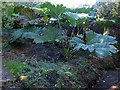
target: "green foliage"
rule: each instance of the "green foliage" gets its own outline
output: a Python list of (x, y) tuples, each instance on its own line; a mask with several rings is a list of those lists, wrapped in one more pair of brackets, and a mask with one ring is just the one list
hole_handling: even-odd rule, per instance
[[(39, 88), (52, 87), (56, 87), (55, 83), (57, 83), (57, 79), (59, 78), (59, 76), (63, 77), (61, 76), (66, 77), (75, 77), (75, 73), (74, 71), (69, 69), (69, 66), (65, 64), (64, 66), (63, 63), (55, 63), (57, 64), (43, 61), (39, 61), (41, 62), (38, 62), (37, 68), (31, 68), (31, 71), (27, 72), (26, 75), (28, 78), (22, 81), (23, 88), (24, 87), (30, 87), (28, 88), (32, 87)], [(53, 76), (54, 75), (56, 76)]]
[[(69, 26), (78, 27), (84, 23), (85, 22), (89, 20), (89, 16), (86, 14), (78, 14), (77, 11), (75, 13), (69, 12), (68, 12), (69, 10), (61, 5), (56, 5), (56, 6), (48, 2), (47, 2), (39, 6), (41, 7), (36, 9), (40, 10), (40, 13), (43, 17), (43, 19), (48, 21), (49, 22), (51, 18), (58, 20), (59, 28), (54, 27), (50, 26), (49, 25), (45, 27), (41, 30), (41, 29), (34, 26), (25, 27), (20, 29), (18, 29), (14, 32), (12, 34), (13, 38), (12, 42), (14, 41), (28, 39), (33, 39), (33, 42), (38, 43), (53, 42), (51, 43), (58, 42), (63, 42), (65, 37), (62, 32), (60, 23), (60, 19), (62, 19), (63, 18), (63, 14), (65, 15), (64, 18), (66, 18), (67, 19), (66, 22), (69, 23)], [(73, 39), (69, 42), (74, 42), (78, 41), (79, 44), (76, 49), (79, 50), (80, 48), (84, 48), (82, 49), (87, 50), (87, 48), (90, 52), (94, 52), (98, 55), (101, 53), (97, 51), (100, 49), (95, 49), (102, 46), (102, 49), (100, 50), (102, 53), (103, 55), (103, 51), (105, 52), (107, 53), (105, 57), (109, 55), (111, 55), (111, 51), (113, 53), (117, 53), (113, 50), (116, 50), (116, 48), (113, 49), (110, 45), (111, 44), (116, 44), (114, 43), (110, 43), (115, 41), (113, 38), (105, 36), (104, 37), (101, 35), (95, 33), (91, 34), (91, 32), (86, 34), (86, 42), (85, 42), (82, 40), (80, 40), (79, 42), (79, 34), (78, 37), (73, 37)], [(18, 13), (23, 14), (29, 17), (29, 19), (35, 19), (34, 13), (32, 9), (27, 7), (28, 8), (26, 8), (22, 6), (19, 6), (15, 7), (15, 13)], [(97, 24), (104, 26), (102, 27), (106, 27), (111, 25), (115, 22), (112, 20), (107, 20), (103, 19), (105, 20), (99, 20), (98, 19)], [(13, 8), (10, 8), (7, 10), (10, 15), (14, 12)], [(101, 43), (100, 40), (104, 39), (105, 41)], [(42, 31), (41, 33), (35, 32), (37, 31)], [(75, 29), (75, 27), (72, 31), (72, 34)], [(111, 48), (106, 51), (106, 48)], [(106, 40), (105, 40), (105, 38), (110, 38)], [(66, 49), (67, 52), (69, 52), (69, 50)], [(83, 36), (82, 36), (82, 39), (85, 37)], [(102, 57), (101, 55), (98, 57)], [(113, 41), (109, 41), (112, 40), (113, 40)], [(83, 9), (84, 11), (84, 8)]]
[(97, 56), (101, 58), (109, 56), (113, 55), (111, 54), (113, 53), (117, 53), (118, 49), (117, 51), (117, 48), (116, 48), (112, 45), (117, 43), (117, 42), (114, 37), (108, 35), (104, 35), (98, 34), (92, 31), (87, 31), (86, 34), (85, 40), (86, 38), (85, 42), (83, 39), (84, 39), (83, 35), (79, 35), (75, 37), (72, 38), (72, 40), (70, 40), (70, 46), (74, 46), (74, 49), (78, 50), (77, 51), (81, 49), (86, 50), (88, 50), (90, 52), (94, 52)]
[[(7, 61), (5, 63), (5, 67), (10, 71), (10, 75), (11, 74), (14, 76), (18, 76), (22, 74), (24, 70), (24, 66), (27, 66), (27, 64), (24, 65), (24, 64), (18, 61), (12, 60)], [(19, 60), (19, 59), (18, 58), (18, 60)]]
[(42, 3), (41, 8), (47, 8), (48, 10), (47, 14), (51, 16), (50, 17), (58, 19), (60, 19), (62, 15), (66, 10), (65, 6), (64, 8), (63, 5), (58, 5), (56, 6), (48, 2), (47, 2), (43, 4)]
[[(68, 19), (66, 20), (65, 20), (67, 27), (68, 27), (72, 26), (73, 28), (71, 32), (71, 36), (72, 40), (70, 40), (70, 46), (75, 45), (75, 49), (79, 50), (81, 48), (85, 50), (90, 50), (88, 51), (93, 52), (99, 57), (105, 57), (113, 55), (111, 54), (117, 52), (117, 50), (116, 48), (112, 46), (112, 44), (116, 44), (116, 40), (111, 36), (106, 35), (102, 35), (95, 33), (91, 31), (86, 33), (86, 38), (82, 35), (82, 38), (79, 34), (77, 37), (73, 37), (74, 31), (76, 30), (76, 26), (78, 29), (81, 25), (83, 27), (80, 29), (85, 29), (83, 26), (87, 27), (86, 26), (82, 24), (84, 24), (88, 21), (89, 21), (91, 17), (87, 14), (82, 14), (84, 13), (79, 14), (75, 12), (76, 13), (68, 12), (69, 10), (61, 5), (54, 5), (48, 2), (41, 4), (40, 8), (36, 8), (39, 12), (40, 10), (40, 15), (41, 15), (44, 17), (42, 18), (45, 24), (45, 27), (41, 29), (34, 26), (25, 27), (20, 29), (19, 29), (12, 33), (13, 39), (12, 41), (23, 40), (23, 41), (27, 39), (32, 39), (34, 43), (43, 43), (47, 42), (51, 43), (58, 42), (62, 42), (64, 41), (66, 37), (62, 30), (62, 25), (65, 26), (64, 23), (65, 22), (60, 20), (63, 19)], [(97, 23), (98, 25), (102, 25), (103, 27), (107, 27), (111, 25), (116, 22), (113, 21), (113, 20), (102, 19), (104, 20), (98, 20)], [(21, 8), (20, 6), (18, 12), (23, 13), (25, 13), (21, 11), (25, 11), (29, 10), (28, 11), (32, 12), (30, 14), (29, 12), (30, 16), (33, 12), (27, 8), (24, 8), (22, 7), (23, 10), (21, 10)], [(55, 27), (54, 25), (54, 27), (50, 25), (51, 19), (51, 18), (55, 19), (55, 22), (52, 23), (54, 24), (57, 20), (57, 24)], [(66, 53), (69, 52), (70, 49), (66, 49), (66, 47), (64, 48), (65, 52), (65, 55), (68, 56), (70, 56)], [(38, 31), (41, 33), (36, 33), (36, 31)], [(57, 28), (57, 25), (60, 27)], [(86, 39), (86, 43), (85, 40), (82, 39)], [(69, 32), (69, 27), (68, 30)], [(64, 24), (61, 24), (62, 23)]]
[(115, 22), (116, 24), (116, 20), (112, 20), (108, 19), (110, 20), (106, 19), (101, 19), (97, 20), (96, 24), (101, 26), (104, 27), (108, 27), (114, 24)]
[(12, 15), (14, 12), (14, 3), (12, 2), (3, 2), (2, 5), (2, 13), (8, 15)]
[(67, 20), (68, 18), (68, 20), (70, 24), (71, 25), (75, 27), (81, 25), (84, 21), (85, 23), (87, 19), (88, 21), (88, 16), (85, 14), (81, 14), (75, 13), (67, 12), (65, 13)]
[(66, 36), (63, 36), (61, 31), (57, 28), (49, 26), (45, 28), (41, 29), (34, 26), (30, 26), (32, 27), (26, 27), (19, 29), (12, 33), (13, 38), (12, 41), (12, 42), (17, 40), (21, 38), (24, 39), (33, 39), (33, 42), (38, 43), (52, 42), (56, 42), (54, 41), (59, 42), (63, 42), (65, 37)]
[[(1, 6), (2, 12), (2, 26), (5, 27), (6, 31), (9, 33), (12, 28), (13, 24), (14, 17), (12, 15), (14, 12), (14, 3), (10, 2), (6, 2), (2, 3), (2, 8)], [(5, 30), (1, 31), (4, 32), (4, 31)]]
[[(22, 5), (8, 8), (5, 7), (3, 10), (3, 29), (4, 31), (8, 30), (12, 30), (10, 35), (12, 36), (11, 41), (14, 45), (14, 42), (23, 42), (23, 43), (30, 39), (31, 40), (36, 44), (39, 43), (37, 47), (37, 44), (34, 50), (33, 48), (33, 53), (35, 49), (35, 51), (38, 56), (36, 61), (32, 56), (31, 60), (27, 59), (13, 60), (5, 62), (5, 65), (13, 76), (25, 76), (25, 78), (21, 79), (19, 79), (17, 83), (19, 83), (20, 87), (27, 88), (79, 88), (77, 89), (86, 88), (96, 77), (96, 72), (88, 62), (86, 62), (86, 58), (82, 59), (82, 58), (78, 59), (79, 55), (81, 55), (81, 57), (87, 53), (88, 52), (84, 52), (87, 51), (91, 52), (87, 54), (93, 53), (97, 56), (101, 58), (107, 57), (112, 55), (113, 53), (117, 53), (118, 51), (116, 47), (113, 45), (117, 43), (117, 42), (114, 37), (107, 35), (103, 35), (96, 33), (92, 31), (86, 31), (90, 28), (86, 25), (89, 24), (89, 20), (96, 19), (96, 18), (91, 17), (87, 14), (83, 14), (85, 13), (89, 13), (92, 9), (93, 8), (85, 8), (69, 9), (65, 7), (62, 5), (54, 5), (48, 2), (46, 2), (39, 6), (33, 7), (27, 6)], [(114, 20), (106, 19), (102, 20), (98, 18), (95, 23), (105, 28), (115, 23)], [(70, 29), (71, 31), (70, 37), (65, 36)], [(14, 27), (14, 25), (19, 26), (18, 24), (23, 25), (20, 27)], [(81, 50), (81, 52), (80, 53), (76, 53), (76, 49), (77, 51)], [(4, 43), (5, 48), (10, 49)], [(64, 62), (60, 62), (60, 57), (63, 56), (61, 61), (63, 61)], [(90, 14), (94, 16), (95, 16), (95, 12)], [(73, 33), (77, 31), (78, 31), (76, 35)], [(78, 35), (77, 36), (78, 32), (83, 34)], [(41, 58), (46, 60), (42, 61)], [(113, 15), (116, 15), (115, 11)], [(34, 26), (29, 26), (31, 25), (36, 25)], [(7, 11), (7, 15), (5, 15), (6, 13)], [(13, 22), (14, 20), (14, 23), (10, 23)], [(82, 51), (83, 54), (81, 54)], [(42, 44), (45, 43), (44, 45)]]
[[(43, 21), (46, 23), (50, 23), (49, 24), (53, 22), (57, 22), (58, 25), (61, 30), (61, 25), (60, 25), (62, 22), (60, 20), (64, 18), (64, 16), (63, 15), (65, 11), (66, 13), (67, 9), (67, 8), (62, 5), (54, 5), (49, 2), (46, 2), (44, 3), (39, 7), (41, 8), (37, 8), (35, 9), (39, 10), (40, 13), (39, 14), (43, 17)], [(64, 23), (65, 22), (63, 22), (63, 23)]]
[(44, 35), (39, 36), (39, 37), (34, 39), (34, 42), (37, 43), (51, 42), (63, 42), (65, 37), (64, 35), (63, 37), (61, 30), (60, 32), (59, 28), (49, 26), (44, 28), (43, 27), (43, 31), (42, 34)]
[(18, 14), (18, 13), (22, 15), (25, 15), (31, 20), (35, 19), (36, 17), (34, 10), (30, 8), (23, 6), (15, 6), (14, 11), (14, 13)]
[(12, 15), (14, 12), (14, 8), (12, 7), (10, 8), (8, 8), (7, 11), (9, 15)]
[(41, 29), (34, 26), (29, 27), (31, 26), (27, 27), (26, 27), (19, 29), (18, 29), (12, 33), (12, 42), (16, 41), (20, 39), (34, 39), (34, 38), (39, 36)]
[(72, 56), (73, 52), (74, 51), (70, 50), (70, 47), (66, 48), (64, 46), (62, 54), (65, 58), (65, 59), (70, 60), (68, 59), (72, 58), (73, 54)]
[[(31, 66), (30, 71), (28, 71), (23, 75), (27, 76), (27, 78), (21, 81), (21, 85), (20, 85), (21, 87), (34, 88), (34, 87), (37, 88), (69, 88), (67, 87), (72, 88), (85, 88), (86, 86), (86, 84), (83, 84), (84, 80), (82, 78), (82, 74), (77, 74), (79, 71), (80, 70), (83, 70), (83, 73), (87, 71), (88, 71), (90, 72), (86, 74), (88, 75), (88, 74), (92, 76), (94, 72), (91, 73), (92, 69), (87, 66), (89, 66), (88, 63), (82, 60), (76, 60), (79, 62), (75, 65), (78, 65), (79, 68), (74, 67), (73, 62), (71, 62), (71, 64), (61, 62), (53, 63), (46, 61), (42, 61), (42, 60), (38, 62), (37, 61), (36, 67), (38, 68), (32, 68)], [(93, 77), (88, 77), (91, 79), (93, 79)], [(76, 69), (77, 69), (79, 70), (77, 71)], [(75, 61), (74, 63), (76, 63)], [(87, 83), (86, 81), (85, 83)]]

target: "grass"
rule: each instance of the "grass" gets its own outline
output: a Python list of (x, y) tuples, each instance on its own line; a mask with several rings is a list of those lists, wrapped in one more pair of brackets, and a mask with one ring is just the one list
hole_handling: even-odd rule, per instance
[(23, 64), (22, 62), (14, 60), (11, 60), (7, 61), (4, 63), (5, 67), (9, 70), (10, 74), (14, 76), (17, 76), (23, 73), (24, 69), (24, 65), (25, 66), (28, 64)]

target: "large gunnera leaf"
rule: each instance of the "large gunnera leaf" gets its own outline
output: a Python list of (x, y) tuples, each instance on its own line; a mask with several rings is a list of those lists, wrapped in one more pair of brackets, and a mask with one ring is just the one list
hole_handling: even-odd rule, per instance
[(12, 37), (12, 42), (20, 39), (31, 39), (34, 41), (32, 42), (39, 43), (52, 42), (56, 42), (54, 41), (58, 42), (62, 42), (64, 40), (65, 36), (62, 35), (62, 31), (61, 31), (57, 28), (49, 26), (42, 29), (38, 28), (34, 26), (30, 26), (32, 27), (26, 27), (19, 29), (18, 29), (14, 32), (12, 33), (13, 39)]
[(76, 13), (68, 12), (63, 13), (65, 14), (65, 16), (68, 20), (70, 24), (71, 25), (75, 27), (78, 26), (84, 22), (89, 19), (89, 18), (88, 14), (80, 13), (81, 14)]
[(47, 8), (48, 10), (48, 12), (46, 14), (50, 15), (51, 19), (52, 18), (58, 19), (57, 20), (61, 18), (62, 14), (66, 11), (66, 7), (65, 7), (62, 5), (54, 5), (49, 2), (47, 2), (43, 4), (42, 3), (41, 8)]
[(73, 37), (70, 41), (70, 46), (75, 48), (74, 49), (74, 50), (78, 50), (77, 51), (81, 49), (85, 50), (89, 50), (87, 51), (95, 53), (95, 55), (101, 58), (105, 57), (110, 56), (113, 54), (111, 53), (116, 53), (118, 52), (117, 48), (113, 46), (113, 45), (117, 43), (117, 42), (114, 37), (108, 35), (104, 35), (98, 34), (92, 31), (87, 31), (86, 34), (86, 42), (84, 42), (83, 37), (83, 35), (79, 35), (75, 37)]
[(12, 41), (13, 42), (21, 38), (24, 39), (33, 39), (37, 37), (38, 37), (41, 32), (41, 29), (34, 26), (28, 26), (30, 27), (26, 27), (19, 29), (15, 30), (12, 34), (12, 38), (13, 36)]
[(35, 38), (34, 41), (35, 43), (39, 43), (50, 42), (56, 42), (54, 41), (58, 42), (62, 42), (64, 40), (65, 36), (62, 35), (62, 31), (61, 31), (57, 28), (49, 26), (44, 28), (43, 27), (43, 31), (41, 36)]

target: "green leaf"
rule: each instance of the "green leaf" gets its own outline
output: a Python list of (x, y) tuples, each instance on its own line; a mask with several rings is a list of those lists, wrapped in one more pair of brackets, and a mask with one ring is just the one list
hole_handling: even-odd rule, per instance
[(32, 39), (33, 39), (39, 35), (32, 32), (24, 32), (22, 36), (22, 38), (29, 39), (27, 38)]
[(110, 26), (115, 23), (115, 20), (102, 19), (99, 20), (98, 19), (96, 23), (101, 26), (106, 27)]
[(21, 37), (23, 33), (23, 30), (22, 29), (18, 29), (18, 30), (12, 33), (13, 39), (12, 41), (14, 41)]
[(8, 14), (11, 15), (14, 13), (14, 8), (10, 7), (11, 8), (7, 8)]
[(66, 36), (63, 36), (61, 31), (57, 28), (49, 26), (44, 28), (43, 29), (42, 36), (36, 37), (34, 38), (34, 42), (37, 43), (51, 42), (56, 42), (54, 41), (59, 42), (63, 42), (65, 37)]
[(35, 37), (33, 41), (33, 42), (38, 43), (43, 43), (47, 41), (43, 38), (45, 37), (40, 36), (39, 37)]
[(62, 15), (66, 10), (66, 8), (61, 5), (57, 5), (57, 6), (54, 5), (49, 2), (47, 2), (43, 4), (42, 3), (41, 8), (47, 8), (48, 10), (46, 14), (48, 14), (53, 18), (60, 19)]
[(78, 50), (77, 51), (81, 49), (85, 50), (89, 50), (87, 51), (91, 52), (95, 53), (95, 55), (101, 58), (108, 57), (106, 56), (110, 56), (114, 53), (117, 53), (118, 52), (117, 47), (116, 49), (113, 45), (117, 43), (117, 42), (114, 37), (108, 35), (104, 35), (98, 34), (92, 31), (87, 31), (86, 34), (86, 45), (85, 42), (83, 40), (83, 35), (81, 38), (81, 35), (79, 35), (75, 37), (73, 37), (70, 41), (69, 45), (72, 47), (74, 46), (74, 50)]
[(112, 56), (112, 53), (116, 53), (117, 52), (117, 48), (116, 48), (112, 45), (107, 46), (109, 45), (101, 47), (96, 48), (95, 53), (98, 57), (103, 58), (108, 56)]
[[(75, 27), (78, 26), (84, 22), (87, 22), (85, 21), (89, 19), (88, 16), (84, 16), (84, 14), (81, 13), (81, 14), (69, 12), (66, 12), (64, 13), (70, 24)], [(82, 15), (83, 15), (83, 16), (82, 16)]]
[(77, 13), (67, 12), (65, 12), (65, 16), (66, 15), (70, 17), (75, 20), (78, 20), (80, 18)]
[(25, 27), (20, 29), (16, 29), (18, 30), (12, 33), (13, 38), (13, 42), (14, 41), (20, 38), (25, 39), (33, 39), (33, 42), (37, 43), (52, 42), (56, 42), (54, 41), (59, 42), (63, 42), (65, 38), (66, 37), (62, 35), (62, 31), (61, 31), (57, 28), (50, 26), (46, 27), (41, 30), (41, 29), (34, 26), (29, 26), (31, 27)]
[(12, 41), (16, 41), (16, 40), (21, 38), (24, 39), (29, 39), (27, 38), (32, 39), (34, 39), (40, 36), (39, 33), (40, 35), (41, 29), (34, 26), (28, 26), (30, 27), (26, 27), (19, 29), (18, 29), (12, 33), (13, 39)]

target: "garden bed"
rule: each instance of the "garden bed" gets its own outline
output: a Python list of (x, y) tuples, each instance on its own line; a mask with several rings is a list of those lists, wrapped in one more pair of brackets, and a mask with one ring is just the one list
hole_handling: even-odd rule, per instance
[[(22, 5), (17, 3), (12, 3), (8, 4), (3, 2), (4, 8), (3, 6), (2, 28), (3, 30), (1, 38), (2, 38), (2, 53), (3, 69), (3, 77), (11, 76), (11, 80), (5, 82), (3, 85), (3, 88), (62, 88), (67, 88), (90, 89), (97, 89), (102, 88), (109, 89), (113, 85), (117, 84), (119, 87), (119, 75), (117, 79), (117, 74), (119, 74), (119, 70), (116, 70), (116, 68), (120, 68), (119, 61), (119, 42), (120, 44), (119, 37), (119, 21), (116, 19), (120, 18), (116, 15), (116, 18), (114, 15), (110, 17), (96, 15), (99, 13), (92, 8), (84, 8), (73, 9), (67, 8), (62, 5), (54, 5), (48, 2), (40, 4), (30, 6), (26, 4)], [(86, 14), (81, 13), (82, 9)], [(8, 72), (6, 75), (4, 72)], [(117, 32), (114, 30), (118, 30)]]

